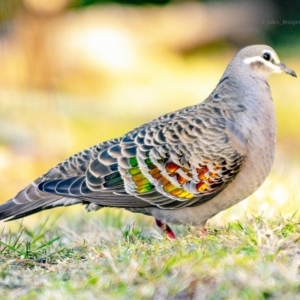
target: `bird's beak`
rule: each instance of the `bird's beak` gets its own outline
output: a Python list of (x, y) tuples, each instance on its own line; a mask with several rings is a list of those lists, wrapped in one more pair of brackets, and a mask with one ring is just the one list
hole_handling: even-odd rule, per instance
[(281, 63), (279, 63), (278, 66), (280, 67), (281, 71), (294, 77), (297, 77), (296, 73), (294, 73), (296, 72), (286, 66), (285, 64)]

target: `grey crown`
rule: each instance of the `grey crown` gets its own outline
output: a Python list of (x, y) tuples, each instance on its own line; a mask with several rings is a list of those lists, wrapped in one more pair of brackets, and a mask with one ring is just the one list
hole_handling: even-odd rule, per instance
[(110, 140), (92, 147), (70, 157), (33, 182), (13, 198), (0, 207), (0, 219), (18, 219), (49, 208), (72, 205), (80, 203), (87, 205), (87, 211), (96, 210), (102, 207), (118, 207), (154, 216), (158, 224), (171, 238), (175, 236), (167, 224), (168, 222), (188, 224), (203, 227), (209, 218), (249, 196), (261, 185), (270, 171), (274, 157), (276, 133), (276, 122), (272, 98), (267, 79), (270, 74), (284, 72), (296, 77), (296, 73), (280, 62), (274, 50), (267, 45), (255, 45), (242, 48), (231, 61), (216, 88), (204, 102), (165, 115), (139, 127), (119, 138)]

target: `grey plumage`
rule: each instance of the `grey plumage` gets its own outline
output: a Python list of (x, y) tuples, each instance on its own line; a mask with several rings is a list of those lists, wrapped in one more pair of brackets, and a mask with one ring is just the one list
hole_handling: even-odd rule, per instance
[(203, 227), (208, 218), (242, 200), (254, 192), (262, 183), (270, 171), (274, 157), (276, 126), (273, 103), (267, 79), (270, 74), (284, 72), (296, 77), (296, 73), (280, 62), (274, 50), (268, 46), (256, 45), (243, 48), (232, 60), (214, 91), (204, 102), (170, 113), (137, 128), (122, 137), (105, 142), (85, 150), (71, 157), (49, 171), (20, 192), (12, 199), (0, 207), (0, 219), (17, 219), (45, 209), (81, 203), (87, 205), (88, 210), (95, 210), (105, 206), (118, 207), (155, 216), (157, 223), (170, 237), (175, 237), (166, 222), (187, 223)]

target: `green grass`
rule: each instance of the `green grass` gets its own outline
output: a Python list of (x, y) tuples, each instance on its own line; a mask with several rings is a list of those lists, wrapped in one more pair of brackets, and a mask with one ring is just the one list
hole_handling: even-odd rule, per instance
[(148, 224), (140, 221), (129, 226), (126, 214), (107, 211), (105, 225), (93, 216), (88, 220), (69, 218), (65, 227), (45, 222), (31, 230), (21, 223), (19, 229), (14, 232), (3, 230), (1, 234), (0, 251), (0, 289), (1, 299), (75, 299), (140, 299), (295, 299), (300, 296), (300, 276), (299, 272), (300, 258), (299, 244), (300, 238), (300, 224), (296, 216), (285, 218), (278, 217), (266, 220), (262, 217), (245, 218), (241, 221), (230, 223), (225, 227), (208, 226), (208, 235), (200, 237), (194, 235), (194, 228), (176, 227), (178, 239), (171, 241), (163, 237)]

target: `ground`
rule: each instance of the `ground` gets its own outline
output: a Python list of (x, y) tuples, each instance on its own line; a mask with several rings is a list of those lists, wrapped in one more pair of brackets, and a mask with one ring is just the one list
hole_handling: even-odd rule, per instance
[(300, 261), (300, 253), (298, 245), (300, 237), (300, 227), (298, 219), (294, 216), (287, 218), (276, 217), (271, 219), (260, 217), (244, 218), (243, 222), (232, 222), (222, 227), (209, 225), (207, 236), (199, 237), (193, 234), (194, 228), (175, 227), (179, 239), (170, 241), (140, 219), (135, 224), (130, 215), (106, 211), (105, 224), (90, 216), (88, 221), (81, 218), (75, 221), (69, 218), (64, 226), (57, 227), (48, 221), (31, 231), (21, 224), (18, 233), (2, 232), (0, 247), (1, 272), (0, 287), (1, 299), (73, 299), (75, 294), (76, 299), (233, 299), (300, 299), (299, 273)]

